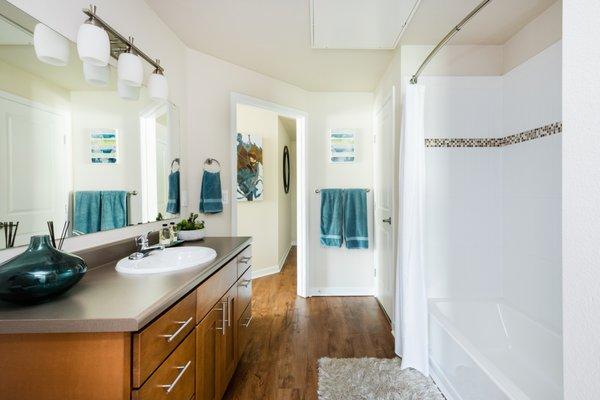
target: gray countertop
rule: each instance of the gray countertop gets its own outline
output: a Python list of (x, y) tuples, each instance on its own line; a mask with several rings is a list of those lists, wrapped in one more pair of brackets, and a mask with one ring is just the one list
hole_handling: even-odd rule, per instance
[(244, 237), (215, 237), (188, 244), (213, 248), (217, 253), (217, 257), (208, 267), (192, 268), (177, 272), (142, 275), (127, 275), (116, 272), (115, 267), (117, 260), (90, 270), (79, 283), (64, 294), (50, 302), (31, 306), (20, 306), (0, 301), (0, 334), (13, 333), (89, 332), (131, 332), (139, 330), (218, 270), (237, 254), (250, 244), (252, 238)]

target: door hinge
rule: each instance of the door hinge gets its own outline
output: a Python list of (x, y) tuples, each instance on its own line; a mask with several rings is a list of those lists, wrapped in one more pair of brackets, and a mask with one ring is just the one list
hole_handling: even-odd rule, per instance
[(375, 266), (374, 271), (374, 277), (377, 277), (377, 269)]

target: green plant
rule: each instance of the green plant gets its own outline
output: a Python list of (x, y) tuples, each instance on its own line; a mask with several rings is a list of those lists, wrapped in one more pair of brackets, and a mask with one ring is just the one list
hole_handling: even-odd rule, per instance
[(177, 229), (183, 231), (197, 230), (204, 229), (205, 225), (204, 221), (203, 220), (198, 222), (196, 221), (199, 216), (198, 214), (192, 213), (191, 213), (189, 218), (180, 221), (177, 225)]

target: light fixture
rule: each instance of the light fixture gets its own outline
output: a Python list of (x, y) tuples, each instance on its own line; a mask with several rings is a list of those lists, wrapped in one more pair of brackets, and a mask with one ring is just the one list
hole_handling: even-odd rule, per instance
[(154, 100), (164, 101), (168, 99), (169, 92), (167, 80), (163, 73), (161, 68), (159, 68), (160, 62), (158, 58), (156, 61), (157, 66), (153, 73), (149, 76), (147, 84), (149, 97)]
[(119, 96), (123, 99), (127, 100), (136, 101), (139, 99), (141, 87), (135, 87), (124, 84), (120, 79), (117, 83), (117, 89)]
[(107, 31), (96, 21), (95, 17), (96, 7), (92, 5), (90, 17), (79, 27), (77, 38), (77, 46), (79, 57), (83, 62), (94, 66), (98, 66), (102, 67), (108, 64), (110, 56), (110, 43)]
[(63, 66), (67, 65), (69, 58), (69, 44), (67, 39), (42, 23), (38, 23), (34, 29), (34, 47), (37, 58), (41, 61), (48, 64), (56, 66)]
[(130, 36), (129, 41), (130, 45), (127, 51), (120, 54), (117, 62), (118, 72), (118, 80), (126, 85), (134, 87), (140, 87), (143, 80), (143, 65), (140, 57), (132, 52), (133, 38)]
[(83, 70), (85, 81), (95, 86), (104, 86), (108, 85), (109, 81), (109, 74), (110, 70), (108, 65), (104, 66), (97, 66), (86, 63), (83, 63)]

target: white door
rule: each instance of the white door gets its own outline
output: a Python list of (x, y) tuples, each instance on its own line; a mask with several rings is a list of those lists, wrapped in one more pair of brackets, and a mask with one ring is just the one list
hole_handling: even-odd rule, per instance
[(375, 113), (375, 253), (376, 275), (376, 296), (389, 318), (393, 320), (394, 312), (394, 288), (395, 284), (394, 241), (393, 215), (395, 190), (394, 185), (395, 148), (394, 133), (395, 87), (392, 92), (384, 101), (382, 105)]
[[(70, 157), (67, 151), (66, 140), (66, 125), (65, 116), (55, 113), (22, 99), (0, 93), (0, 222), (19, 222), (18, 234), (15, 241), (15, 246), (28, 243), (30, 235), (48, 234), (46, 221), (53, 221), (59, 233), (67, 217), (68, 209), (68, 187), (70, 179), (67, 170), (67, 161)], [(1, 239), (0, 248), (4, 247), (4, 238)]]

